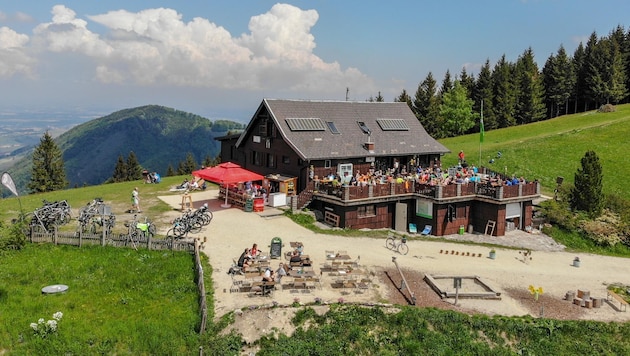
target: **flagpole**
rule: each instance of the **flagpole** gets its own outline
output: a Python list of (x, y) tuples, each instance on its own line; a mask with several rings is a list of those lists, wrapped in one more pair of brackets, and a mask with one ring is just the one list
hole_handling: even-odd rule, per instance
[(483, 113), (483, 98), (481, 101), (481, 110), (480, 129), (480, 133), (479, 152), (479, 163), (478, 167), (480, 168), (482, 159), (481, 160), (482, 154), (482, 143), (484, 138), (485, 132), (484, 133)]

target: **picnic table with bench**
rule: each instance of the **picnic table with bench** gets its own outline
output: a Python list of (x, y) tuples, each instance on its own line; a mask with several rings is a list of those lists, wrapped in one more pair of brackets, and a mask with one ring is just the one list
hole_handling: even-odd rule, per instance
[(619, 310), (620, 311), (627, 311), (628, 302), (621, 296), (611, 290), (607, 290), (607, 300), (611, 302), (611, 298), (615, 300), (620, 303)]

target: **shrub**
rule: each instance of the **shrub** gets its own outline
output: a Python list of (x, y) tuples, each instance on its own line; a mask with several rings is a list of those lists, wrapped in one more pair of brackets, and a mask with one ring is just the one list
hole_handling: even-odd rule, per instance
[(583, 220), (580, 225), (581, 228), (586, 236), (594, 241), (599, 245), (608, 246), (613, 246), (622, 241), (622, 238), (619, 233), (620, 231), (619, 227), (620, 223), (619, 216), (608, 210), (605, 210), (601, 216), (594, 220)]
[(26, 222), (22, 221), (18, 221), (13, 224), (9, 226), (0, 226), (0, 250), (8, 250), (10, 249), (19, 250), (23, 248), (26, 242), (26, 236), (24, 232), (25, 230)]

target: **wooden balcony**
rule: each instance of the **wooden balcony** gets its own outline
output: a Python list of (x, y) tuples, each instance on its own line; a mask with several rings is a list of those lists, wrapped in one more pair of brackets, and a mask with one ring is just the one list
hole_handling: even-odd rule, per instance
[(402, 197), (424, 197), (436, 200), (448, 200), (472, 198), (480, 198), (493, 200), (497, 202), (528, 197), (536, 197), (540, 195), (540, 182), (532, 182), (509, 186), (494, 186), (488, 183), (471, 183), (440, 185), (421, 184), (413, 181), (407, 181), (403, 183), (392, 183), (358, 186), (336, 186), (328, 182), (320, 182), (314, 186), (313, 195), (314, 200), (318, 198), (346, 203), (350, 203), (368, 199), (396, 199)]

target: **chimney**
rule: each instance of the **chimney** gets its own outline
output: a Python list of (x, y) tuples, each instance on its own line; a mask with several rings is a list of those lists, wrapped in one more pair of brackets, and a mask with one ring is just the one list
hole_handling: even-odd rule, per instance
[(370, 152), (371, 153), (375, 152), (374, 151), (374, 143), (369, 141), (364, 144), (364, 148)]

